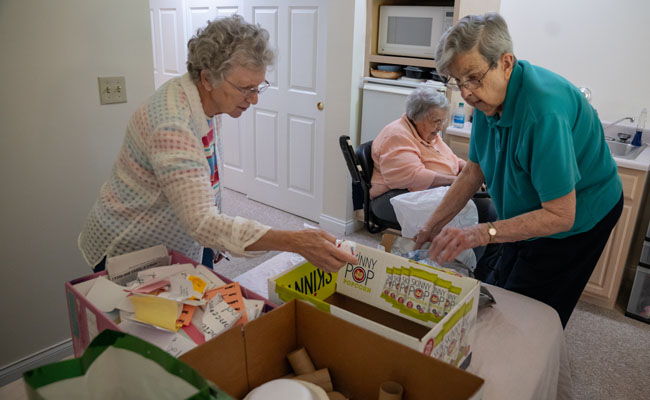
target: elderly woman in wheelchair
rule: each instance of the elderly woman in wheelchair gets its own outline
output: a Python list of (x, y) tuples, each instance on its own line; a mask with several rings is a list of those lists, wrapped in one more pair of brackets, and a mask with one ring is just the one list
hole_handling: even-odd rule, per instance
[[(390, 123), (383, 129), (372, 143), (371, 153), (374, 166), (371, 180), (370, 195), (374, 214), (383, 220), (390, 221), (397, 221), (390, 199), (398, 195), (411, 191), (418, 191), (453, 184), (465, 165), (465, 161), (456, 156), (444, 142), (438, 133), (446, 126), (449, 104), (445, 96), (433, 88), (423, 87), (415, 90), (407, 97), (405, 113), (398, 119)], [(478, 208), (479, 220), (496, 220), (496, 213), (490, 199), (479, 195), (473, 199)]]

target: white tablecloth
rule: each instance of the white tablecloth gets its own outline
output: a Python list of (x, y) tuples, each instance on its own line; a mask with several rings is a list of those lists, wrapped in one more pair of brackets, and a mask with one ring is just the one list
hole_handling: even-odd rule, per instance
[(486, 285), (496, 300), (496, 304), (489, 308), (480, 310), (478, 315), (471, 363), (467, 371), (485, 379), (484, 392), (484, 399), (549, 399), (568, 400), (573, 398), (570, 370), (564, 334), (559, 317), (554, 309), (534, 299), (497, 287)]
[[(485, 379), (483, 400), (519, 399), (549, 399), (568, 400), (573, 398), (570, 371), (563, 330), (558, 315), (551, 307), (525, 296), (500, 288), (487, 285), (497, 303), (490, 308), (480, 310), (478, 315), (471, 363), (467, 371)], [(302, 257), (293, 253), (281, 253), (234, 279), (244, 286), (263, 296), (268, 298), (268, 278), (276, 275), (302, 261)]]

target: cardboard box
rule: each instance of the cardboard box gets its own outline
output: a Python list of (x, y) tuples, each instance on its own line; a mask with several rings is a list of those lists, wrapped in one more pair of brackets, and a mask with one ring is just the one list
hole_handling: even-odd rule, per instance
[[(307, 262), (298, 265), (292, 269), (269, 279), (269, 299), (278, 305), (296, 298), (308, 301), (320, 309), (388, 338), (392, 339), (427, 355), (437, 357), (457, 366), (467, 366), (470, 359), (474, 333), (474, 324), (477, 315), (480, 284), (477, 280), (465, 277), (450, 270), (438, 269), (376, 249), (361, 245), (355, 244), (355, 254), (359, 260), (359, 265), (348, 264), (336, 273), (326, 273)], [(416, 312), (405, 313), (403, 307), (395, 306), (382, 295), (388, 269), (395, 267), (412, 268), (434, 274), (461, 289), (455, 305), (446, 315), (436, 322), (423, 320)], [(444, 350), (439, 347), (442, 342), (446, 346)]]
[[(79, 286), (75, 287), (75, 285), (82, 284), (100, 276), (107, 275), (107, 271), (103, 271), (66, 282), (65, 287), (69, 316), (73, 348), (75, 357), (80, 357), (91, 341), (95, 336), (105, 329), (120, 330), (114, 321), (106, 314), (89, 302), (81, 291)], [(263, 312), (267, 312), (278, 306), (258, 294), (243, 287), (241, 287), (243, 297), (250, 299), (261, 300), (265, 302)], [(170, 251), (171, 260), (171, 264), (185, 264), (189, 263), (196, 265), (195, 261), (175, 251)], [(231, 280), (213, 271), (218, 277), (226, 283), (233, 283)]]
[(328, 367), (335, 389), (352, 399), (376, 399), (381, 383), (390, 380), (400, 383), (405, 388), (403, 400), (430, 399), (480, 399), (482, 394), (482, 379), (417, 352), (407, 347), (350, 323), (323, 312), (302, 301), (292, 301), (247, 324), (240, 329), (234, 328), (196, 348), (184, 354), (180, 358), (233, 397), (242, 398), (252, 389), (271, 380), (283, 377), (292, 371), (286, 357), (291, 351), (305, 347), (317, 369)]

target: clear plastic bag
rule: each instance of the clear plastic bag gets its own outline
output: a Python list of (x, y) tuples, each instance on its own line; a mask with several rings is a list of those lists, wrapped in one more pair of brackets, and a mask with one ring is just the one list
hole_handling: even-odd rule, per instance
[[(439, 205), (450, 187), (439, 187), (422, 191), (411, 192), (399, 195), (394, 197), (390, 200), (402, 230), (402, 237), (409, 238), (413, 238)], [(473, 201), (468, 201), (464, 208), (446, 225), (459, 228), (474, 225), (478, 223), (478, 212), (476, 206)], [(476, 267), (477, 261), (474, 252), (470, 249), (466, 249), (457, 257), (459, 261), (469, 266), (472, 270)], [(402, 256), (412, 259), (417, 259), (421, 262), (432, 265), (428, 257), (428, 250), (424, 253), (421, 249), (417, 254), (410, 254), (412, 249), (404, 249)], [(429, 247), (424, 245), (423, 250)]]
[[(446, 186), (420, 191), (410, 192), (396, 196), (390, 199), (399, 223), (402, 229), (402, 237), (413, 238), (439, 205), (449, 188)], [(447, 226), (462, 227), (474, 225), (478, 223), (478, 212), (476, 206), (473, 201), (469, 201), (464, 207), (452, 220)]]

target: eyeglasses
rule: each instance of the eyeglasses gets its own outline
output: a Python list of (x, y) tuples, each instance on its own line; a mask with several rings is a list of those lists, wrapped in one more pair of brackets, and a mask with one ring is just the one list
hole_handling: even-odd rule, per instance
[(445, 119), (428, 119), (428, 121), (427, 122), (433, 127), (441, 128), (445, 126), (446, 126), (447, 121), (446, 117)]
[(480, 78), (476, 79), (468, 79), (463, 82), (458, 83), (455, 78), (451, 78), (446, 82), (446, 87), (452, 90), (458, 91), (462, 88), (465, 88), (469, 90), (473, 90), (477, 89), (482, 86), (482, 81), (486, 75), (492, 68), (492, 66), (490, 66)]
[(266, 80), (257, 87), (250, 88), (246, 88), (238, 86), (234, 84), (228, 80), (224, 78), (224, 80), (236, 89), (240, 91), (244, 98), (246, 99), (250, 97), (254, 94), (260, 94), (270, 87), (270, 83)]

